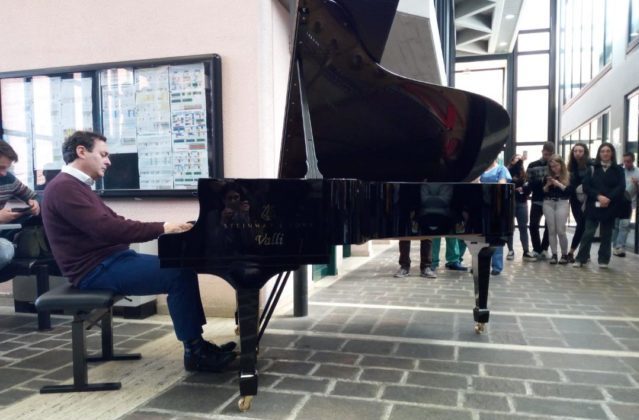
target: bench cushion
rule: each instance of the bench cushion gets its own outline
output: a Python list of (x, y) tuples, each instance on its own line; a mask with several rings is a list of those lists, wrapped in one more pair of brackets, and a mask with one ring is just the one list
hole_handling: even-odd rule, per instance
[(76, 311), (89, 311), (93, 309), (104, 308), (108, 308), (122, 297), (115, 295), (113, 291), (107, 290), (82, 290), (72, 286), (71, 284), (64, 284), (49, 291), (38, 297), (35, 303), (37, 310), (42, 310), (49, 311), (53, 310)]

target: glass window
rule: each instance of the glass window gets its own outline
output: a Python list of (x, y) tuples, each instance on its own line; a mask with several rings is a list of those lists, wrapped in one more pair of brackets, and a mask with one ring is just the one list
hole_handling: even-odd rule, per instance
[(592, 58), (593, 37), (592, 39), (593, 25), (589, 24), (593, 21), (592, 10), (592, 1), (584, 1), (582, 4), (582, 16), (581, 21), (584, 22), (581, 29), (581, 52), (580, 56), (581, 77), (584, 82), (591, 80), (593, 75)]
[(603, 142), (607, 142), (609, 138), (608, 125), (609, 114), (607, 112), (596, 117), (564, 137), (564, 141), (570, 140), (572, 144), (576, 143), (578, 141), (586, 143), (590, 151), (590, 154), (593, 158), (598, 148)]
[[(605, 61), (604, 47), (605, 39), (605, 25), (601, 24), (592, 25), (592, 61), (591, 65), (596, 74), (599, 69), (603, 68)], [(604, 16), (606, 12), (606, 6), (605, 1), (598, 0), (593, 3), (593, 16)]]
[(549, 50), (549, 32), (541, 32), (539, 33), (523, 33), (519, 35), (517, 39), (519, 52), (547, 50)]
[(537, 0), (535, 1), (530, 1), (524, 2), (524, 7), (520, 19), (520, 30), (549, 28), (550, 4), (549, 0)]
[(541, 142), (548, 141), (548, 89), (537, 89), (535, 90), (522, 90), (517, 92), (517, 113), (516, 124), (517, 142)]
[(547, 86), (549, 82), (549, 54), (545, 53), (541, 54), (519, 55), (517, 59), (517, 83), (519, 87), (534, 86)]
[(20, 158), (14, 167), (14, 174), (25, 184), (34, 186), (34, 170), (53, 169), (60, 169), (64, 164), (62, 160), (61, 147), (63, 139), (75, 130), (93, 130), (92, 93), (92, 77), (83, 77), (80, 73), (73, 73), (64, 76), (38, 76), (16, 79), (5, 79), (1, 81), (2, 99), (2, 121), (4, 129), (3, 139), (12, 145)]
[(464, 90), (479, 94), (489, 98), (504, 106), (505, 102), (505, 77), (503, 68), (498, 69), (472, 70), (456, 72), (455, 79), (455, 87)]
[(573, 16), (572, 37), (573, 37), (572, 62), (572, 79), (571, 90), (569, 97), (575, 96), (582, 86), (581, 79), (580, 53), (581, 49), (581, 2), (578, 1), (573, 3), (573, 8), (572, 12)]
[(638, 153), (639, 133), (639, 91), (637, 91), (628, 98), (628, 102), (627, 141), (626, 150), (631, 152)]
[(639, 0), (630, 0), (630, 11), (629, 28), (629, 32), (628, 41), (632, 42), (639, 39)]
[(561, 4), (560, 60), (563, 73), (561, 86), (562, 92), (561, 96), (564, 102), (574, 96), (610, 62), (612, 49), (612, 27), (611, 20), (613, 15), (610, 11), (613, 2), (609, 0), (563, 0)]

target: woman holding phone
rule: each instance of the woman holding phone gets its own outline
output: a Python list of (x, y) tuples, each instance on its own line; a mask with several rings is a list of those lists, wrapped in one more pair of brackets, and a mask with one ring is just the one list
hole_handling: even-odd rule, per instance
[[(561, 156), (554, 154), (548, 159), (548, 170), (545, 183), (543, 187), (544, 196), (543, 207), (543, 212), (548, 230), (549, 236), (549, 242), (552, 253), (549, 264), (568, 264), (568, 246), (566, 230), (566, 225), (570, 209), (569, 203), (569, 199), (571, 195), (570, 177), (565, 164)], [(561, 258), (558, 260), (558, 241), (561, 251)]]

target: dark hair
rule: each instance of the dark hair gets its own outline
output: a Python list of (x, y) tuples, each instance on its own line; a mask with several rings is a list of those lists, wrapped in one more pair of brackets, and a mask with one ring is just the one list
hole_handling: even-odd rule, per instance
[(9, 143), (5, 141), (0, 140), (0, 156), (4, 156), (8, 158), (11, 162), (16, 162), (18, 161), (18, 157), (16, 153)]
[(616, 164), (616, 151), (614, 147), (611, 143), (602, 143), (598, 148), (595, 160), (597, 164), (601, 164), (600, 155), (600, 151), (601, 151), (603, 147), (609, 147), (612, 153), (611, 160), (612, 164)]
[(91, 153), (96, 140), (98, 140), (106, 142), (106, 137), (97, 133), (86, 131), (76, 131), (65, 140), (62, 146), (62, 153), (64, 162), (68, 164), (74, 161), (78, 157), (75, 149), (79, 146), (84, 146)]
[(630, 157), (632, 162), (636, 161), (635, 160), (635, 156), (634, 153), (628, 152), (627, 152), (623, 154), (623, 157)]
[(525, 181), (526, 179), (526, 172), (524, 169), (523, 160), (519, 159), (516, 163), (512, 164), (511, 162), (508, 167), (508, 168), (510, 172), (513, 177), (518, 177), (520, 181)]
[(551, 153), (554, 153), (555, 151), (555, 144), (552, 142), (548, 141), (543, 144), (542, 151), (547, 151)]
[[(568, 163), (568, 169), (572, 174), (579, 169), (585, 168), (590, 160), (589, 150), (586, 144), (582, 142), (576, 142), (571, 149), (569, 158)], [(584, 148), (584, 154), (581, 160), (579, 161), (575, 158), (573, 152), (575, 147), (579, 147), (577, 146)]]

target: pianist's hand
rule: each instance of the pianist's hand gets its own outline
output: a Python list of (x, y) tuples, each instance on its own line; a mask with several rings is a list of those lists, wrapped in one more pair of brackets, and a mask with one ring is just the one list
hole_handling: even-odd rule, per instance
[(164, 225), (164, 233), (179, 233), (184, 232), (190, 230), (193, 226), (192, 224), (188, 223), (177, 223), (165, 222)]

